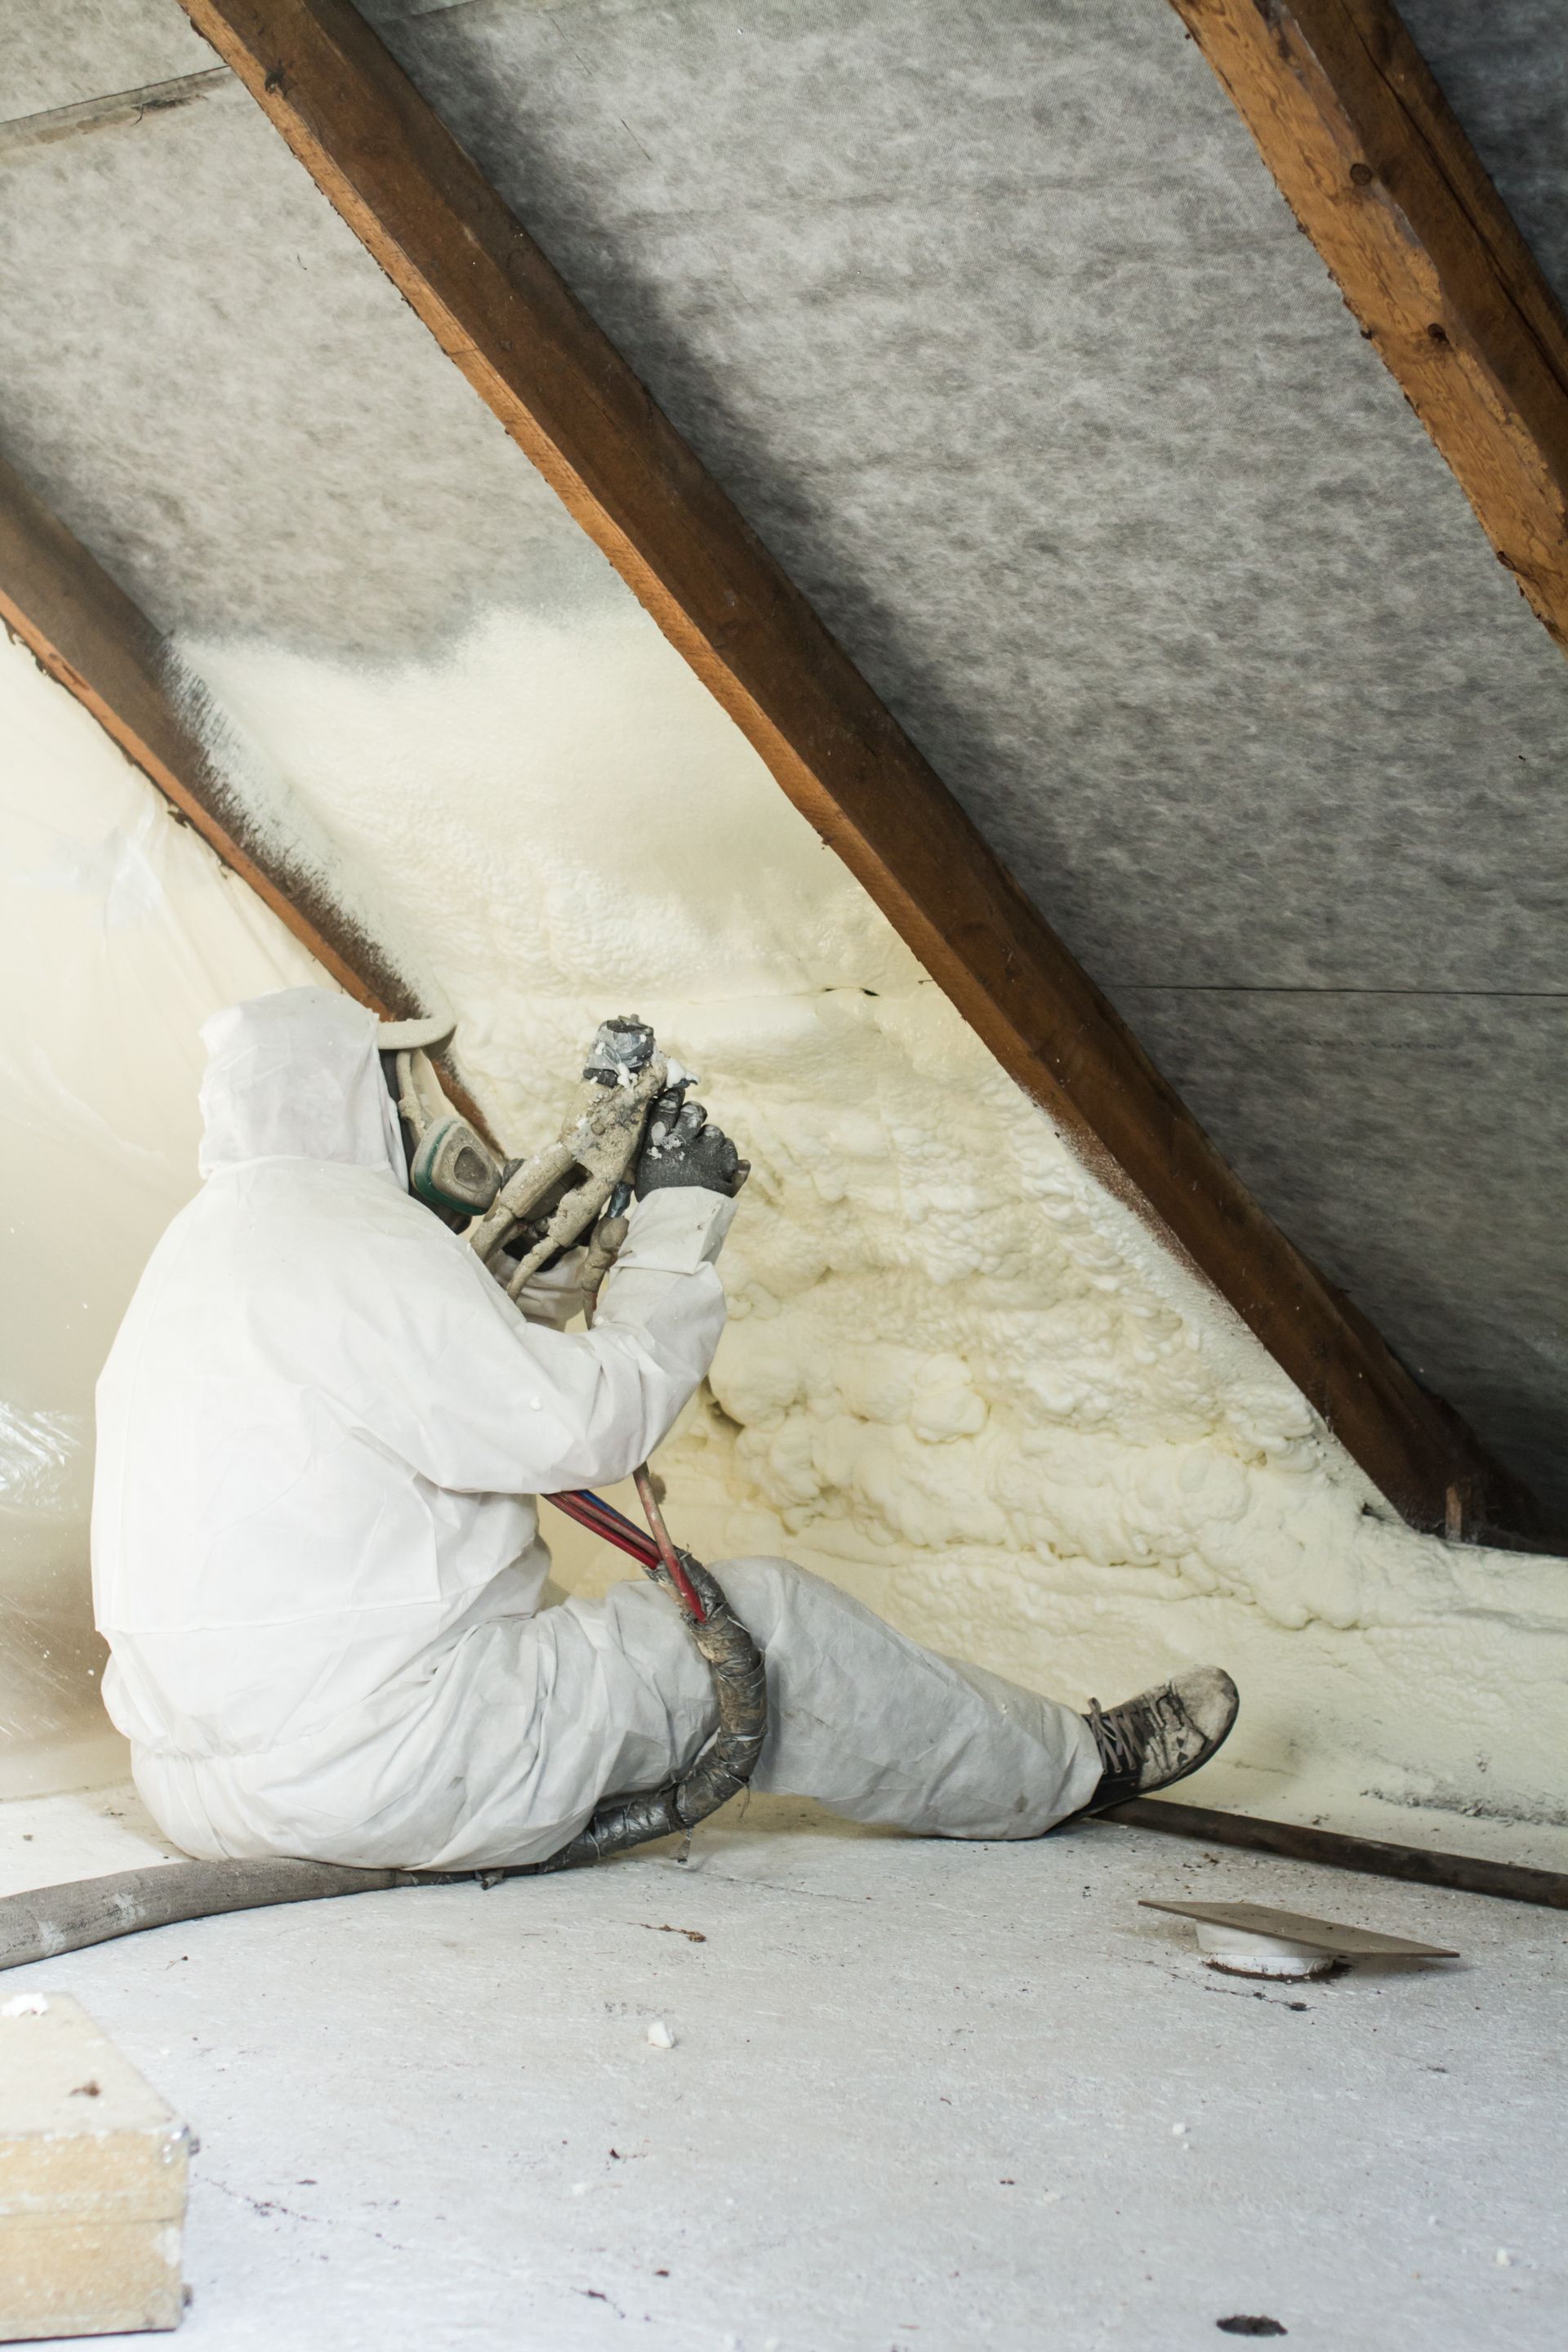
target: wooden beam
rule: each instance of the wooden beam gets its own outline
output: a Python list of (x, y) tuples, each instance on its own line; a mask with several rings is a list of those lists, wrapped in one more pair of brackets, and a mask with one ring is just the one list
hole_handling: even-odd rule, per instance
[(1568, 320), (1390, 0), (1171, 0), (1245, 121), (1274, 177), (1343, 292), (1344, 299), (1458, 479), (1501, 561), (1558, 645), (1568, 651)]
[(763, 757), (782, 787), (842, 858), (998, 1059), (1112, 1190), (1133, 1205), (1245, 1319), (1390, 1501), (1415, 1525), (1441, 1529), (1458, 1506), (1464, 1528), (1529, 1534), (1540, 1521), (1531, 1498), (1273, 1226), (714, 480), (348, 0), (181, 0), (190, 18), (242, 80), (367, 249)]
[[(268, 843), (229, 783), (216, 768), (198, 732), (200, 713), (165, 642), (145, 614), (10, 467), (0, 460), (0, 623), (86, 708), (124, 754), (265, 903), (342, 988), (384, 1019), (411, 1019), (423, 1010), (415, 990), (373, 939), (330, 898), (317, 876)], [(487, 1134), (482, 1116), (458, 1076), (442, 1061), (446, 1089)]]

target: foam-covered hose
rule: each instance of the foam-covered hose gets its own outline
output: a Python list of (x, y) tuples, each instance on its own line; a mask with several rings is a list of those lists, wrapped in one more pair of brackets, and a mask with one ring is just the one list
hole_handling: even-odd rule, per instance
[(745, 1786), (753, 1771), (766, 1727), (765, 1675), (761, 1651), (732, 1612), (713, 1574), (682, 1552), (681, 1562), (702, 1601), (707, 1618), (688, 1629), (710, 1669), (718, 1708), (719, 1727), (685, 1776), (659, 1791), (608, 1801), (569, 1843), (542, 1863), (462, 1872), (371, 1869), (285, 1858), (189, 1862), (99, 1876), (20, 1893), (0, 1900), (0, 1969), (21, 1966), (126, 1935), (226, 1912), (406, 1886), (542, 1874), (600, 1861), (653, 1839), (688, 1832)]
[(408, 1874), (392, 1870), (369, 1870), (290, 1859), (196, 1861), (155, 1866), (28, 1890), (0, 1900), (0, 1969), (16, 1967), (139, 1931), (230, 1911), (384, 1888), (404, 1883)]
[(546, 1862), (524, 1867), (535, 1874), (590, 1863), (659, 1837), (689, 1831), (746, 1785), (754, 1769), (766, 1727), (765, 1671), (760, 1649), (731, 1611), (719, 1582), (708, 1570), (683, 1552), (679, 1557), (707, 1612), (700, 1622), (687, 1622), (689, 1633), (709, 1665), (719, 1711), (719, 1727), (686, 1776), (659, 1791), (613, 1801), (599, 1809), (576, 1838)]

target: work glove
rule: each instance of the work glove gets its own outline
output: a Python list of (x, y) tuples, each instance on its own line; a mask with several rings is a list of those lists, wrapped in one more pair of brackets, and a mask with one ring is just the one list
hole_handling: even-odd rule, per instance
[(710, 1121), (702, 1105), (684, 1100), (685, 1087), (677, 1087), (661, 1095), (653, 1105), (636, 1171), (635, 1190), (639, 1200), (658, 1188), (696, 1187), (733, 1198), (750, 1174), (750, 1163), (741, 1159), (732, 1141)]
[[(559, 1253), (545, 1265), (537, 1270), (516, 1296), (516, 1303), (526, 1320), (562, 1331), (584, 1307), (583, 1278), (587, 1254), (585, 1247), (576, 1245)], [(503, 1256), (500, 1262), (503, 1280), (513, 1263)]]

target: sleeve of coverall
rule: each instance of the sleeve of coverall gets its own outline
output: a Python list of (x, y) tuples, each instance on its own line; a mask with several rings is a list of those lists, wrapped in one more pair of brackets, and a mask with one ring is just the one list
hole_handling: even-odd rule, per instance
[(734, 1201), (697, 1188), (661, 1189), (633, 1206), (626, 1244), (602, 1289), (592, 1331), (566, 1333), (521, 1322), (497, 1292), (432, 1366), (419, 1436), (417, 1465), (437, 1484), (459, 1490), (539, 1494), (616, 1481), (629, 1474), (661, 1441), (707, 1372), (724, 1324), (724, 1293), (712, 1262), (734, 1213)]

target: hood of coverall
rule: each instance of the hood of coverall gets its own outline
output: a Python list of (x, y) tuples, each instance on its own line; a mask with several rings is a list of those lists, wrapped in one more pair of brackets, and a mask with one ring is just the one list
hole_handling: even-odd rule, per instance
[(384, 1082), (378, 1052), (378, 1025), (372, 1013), (344, 996), (311, 985), (268, 994), (226, 1009), (211, 1016), (200, 1032), (209, 1057), (199, 1094), (205, 1129), (199, 1160), (202, 1175), (264, 1159), (300, 1159), (364, 1167), (406, 1183), (405, 1160), (395, 1107)]

